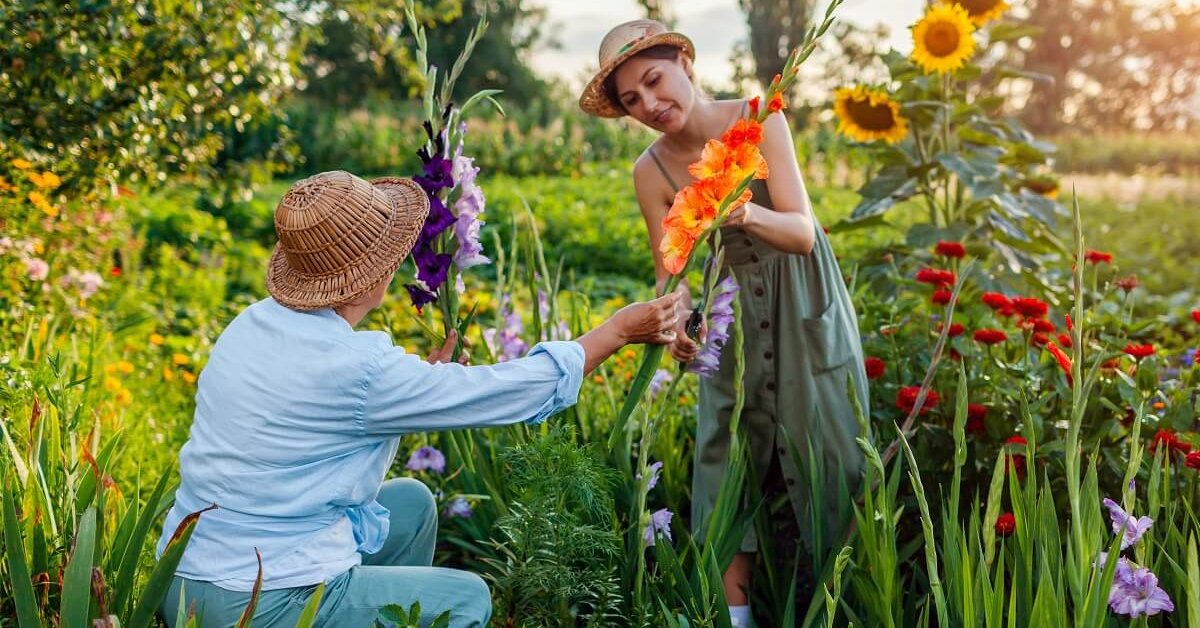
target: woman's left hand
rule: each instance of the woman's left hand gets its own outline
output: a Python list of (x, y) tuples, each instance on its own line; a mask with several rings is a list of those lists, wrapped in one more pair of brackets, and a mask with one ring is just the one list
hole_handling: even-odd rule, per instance
[(729, 214), (723, 224), (724, 226), (737, 227), (742, 229), (746, 229), (753, 223), (754, 211), (755, 207), (752, 203), (748, 202), (733, 209)]
[[(450, 330), (442, 347), (433, 351), (426, 360), (431, 364), (445, 363), (451, 360), (456, 345), (458, 340), (458, 335), (457, 330)], [(469, 364), (469, 355), (466, 349), (466, 344), (464, 343), (463, 351), (459, 355), (458, 363), (465, 365)]]

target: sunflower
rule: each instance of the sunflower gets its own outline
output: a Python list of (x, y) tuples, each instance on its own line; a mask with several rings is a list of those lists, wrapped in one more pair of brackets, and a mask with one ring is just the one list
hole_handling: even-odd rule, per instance
[(1051, 200), (1057, 199), (1060, 191), (1060, 185), (1058, 180), (1053, 177), (1044, 175), (1031, 177), (1021, 183), (1021, 187), (1029, 190)]
[(866, 142), (881, 140), (894, 144), (904, 139), (908, 132), (908, 121), (900, 114), (900, 105), (889, 97), (885, 91), (859, 86), (838, 88), (835, 93), (835, 111), (839, 119), (839, 131), (855, 141)]
[(966, 8), (958, 4), (938, 4), (929, 9), (925, 15), (913, 28), (914, 49), (912, 55), (913, 60), (927, 73), (937, 72), (942, 74), (960, 69), (966, 61), (974, 52), (975, 42), (972, 36), (974, 28)]
[(999, 18), (1010, 6), (1003, 0), (942, 0), (943, 4), (955, 4), (963, 7), (967, 12), (972, 22), (979, 28), (991, 20)]

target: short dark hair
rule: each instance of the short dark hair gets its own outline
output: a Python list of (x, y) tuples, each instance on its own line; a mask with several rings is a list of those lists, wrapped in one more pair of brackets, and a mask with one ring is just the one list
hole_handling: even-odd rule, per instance
[[(646, 57), (657, 59), (674, 60), (683, 52), (681, 48), (667, 44), (662, 44), (640, 51), (625, 61), (635, 58)], [(620, 101), (615, 81), (616, 67), (605, 79), (603, 86), (604, 93), (613, 105), (623, 110), (625, 105)]]

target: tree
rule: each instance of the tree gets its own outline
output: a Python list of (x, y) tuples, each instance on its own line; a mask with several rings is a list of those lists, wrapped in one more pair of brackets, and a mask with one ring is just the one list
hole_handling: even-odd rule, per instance
[(638, 0), (638, 3), (642, 8), (647, 18), (659, 21), (672, 30), (675, 26), (675, 16), (672, 10), (670, 0)]
[(816, 4), (816, 0), (739, 0), (740, 7), (745, 11), (750, 33), (750, 48), (754, 61), (754, 76), (765, 89), (775, 75), (780, 72), (790, 51), (802, 43), (806, 32), (811, 24)]

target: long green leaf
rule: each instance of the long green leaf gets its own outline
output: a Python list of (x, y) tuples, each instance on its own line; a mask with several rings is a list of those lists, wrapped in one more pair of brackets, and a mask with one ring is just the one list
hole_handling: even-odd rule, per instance
[(16, 614), (17, 624), (20, 628), (40, 628), (42, 624), (38, 611), (27, 560), (25, 554), (24, 544), (15, 510), (15, 500), (18, 493), (6, 476), (3, 493), (1, 497), (3, 513), (5, 555)]
[(247, 605), (237, 623), (235, 628), (250, 628), (260, 595), (262, 590), (263, 576), (261, 553), (256, 547), (255, 550), (258, 565), (256, 578), (251, 593), (250, 599)]
[(170, 475), (168, 471), (163, 473), (145, 505), (139, 510), (133, 506), (129, 507), (131, 514), (137, 512), (137, 518), (130, 536), (121, 549), (122, 553), (118, 558), (116, 576), (113, 589), (114, 593), (113, 614), (123, 617), (126, 608), (132, 598), (132, 590), (140, 562), (141, 552), (150, 529), (158, 514), (156, 508), (166, 488)]
[(95, 507), (89, 507), (84, 513), (79, 524), (74, 547), (64, 573), (60, 610), (60, 624), (66, 626), (86, 626), (88, 619), (88, 613), (91, 601), (91, 580), (96, 541), (97, 521), (97, 512)]
[(306, 603), (301, 615), (296, 624), (296, 628), (311, 628), (315, 621), (321, 599), (322, 599), (325, 587), (325, 583), (321, 582), (316, 588)]
[(214, 505), (186, 516), (177, 527), (150, 576), (132, 613), (129, 620), (125, 625), (128, 628), (145, 628), (151, 625), (156, 610), (166, 595), (173, 579), (177, 568), (201, 514), (217, 507)]

